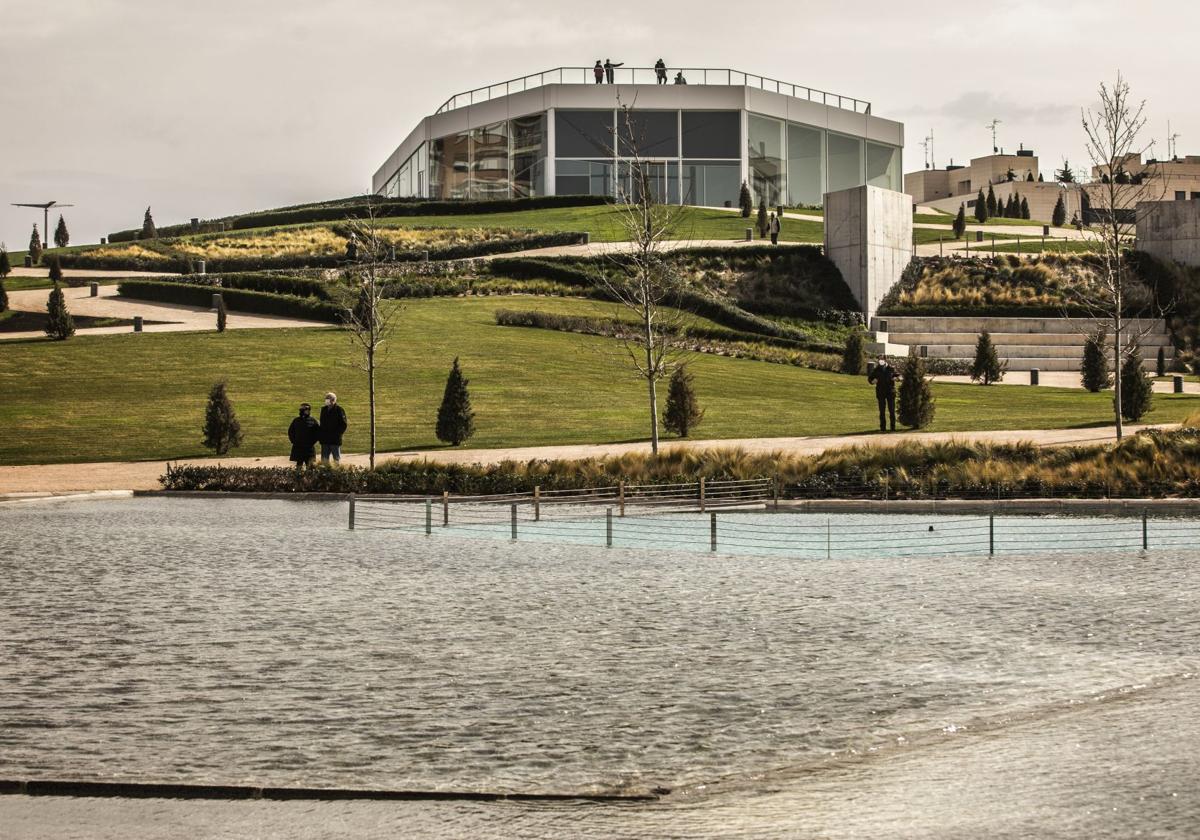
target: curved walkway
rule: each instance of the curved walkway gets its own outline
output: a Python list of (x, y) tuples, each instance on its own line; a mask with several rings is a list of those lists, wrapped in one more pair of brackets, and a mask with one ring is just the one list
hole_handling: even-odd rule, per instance
[[(664, 449), (686, 449), (739, 448), (752, 453), (779, 453), (790, 455), (815, 455), (829, 449), (857, 445), (892, 446), (906, 441), (937, 442), (961, 440), (997, 443), (1032, 442), (1042, 446), (1059, 446), (1109, 443), (1115, 439), (1112, 427), (1101, 428), (928, 433), (903, 432), (822, 437), (801, 437), (674, 441), (664, 444)], [(97, 490), (158, 490), (158, 478), (166, 472), (167, 461), (0, 466), (0, 499)], [(497, 449), (450, 449), (390, 452), (377, 455), (377, 462), (395, 458), (461, 464), (491, 464), (506, 460), (525, 461), (536, 459), (577, 459), (650, 451), (648, 442), (633, 443), (528, 447)], [(193, 458), (170, 461), (175, 465), (290, 466), (286, 457), (282, 455), (257, 458)], [(345, 458), (344, 463), (365, 467), (368, 456), (356, 453)], [(1169, 428), (1171, 426), (1127, 426), (1128, 435), (1145, 428)]]

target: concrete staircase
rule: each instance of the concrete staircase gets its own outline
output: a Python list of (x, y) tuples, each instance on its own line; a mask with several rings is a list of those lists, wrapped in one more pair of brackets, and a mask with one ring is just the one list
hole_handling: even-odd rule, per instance
[[(988, 331), (1002, 361), (1007, 361), (1009, 370), (1076, 371), (1080, 369), (1086, 335), (1096, 330), (1098, 322), (1085, 319), (1039, 318), (899, 316), (875, 316), (871, 320), (874, 342), (868, 345), (868, 353), (905, 356), (913, 347), (921, 356), (971, 361), (974, 357), (976, 341), (980, 332)], [(1141, 335), (1142, 354), (1147, 368), (1153, 371), (1159, 347), (1163, 347), (1168, 361), (1175, 354), (1165, 322), (1159, 320), (1130, 321), (1124, 335)]]

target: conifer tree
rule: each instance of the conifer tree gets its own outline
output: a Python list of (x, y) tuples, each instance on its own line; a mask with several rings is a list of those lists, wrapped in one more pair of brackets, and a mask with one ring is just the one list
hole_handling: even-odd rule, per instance
[(1027, 220), (1031, 219), (1030, 208), (1026, 197), (1022, 197), (1020, 204), (1020, 218)]
[(984, 223), (989, 219), (989, 214), (985, 197), (981, 188), (976, 199), (975, 210), (975, 217), (980, 224)]
[(753, 210), (752, 195), (749, 187), (746, 181), (743, 181), (739, 193), (739, 206), (741, 209), (741, 214), (742, 218), (749, 218)]
[(11, 273), (12, 268), (7, 250), (1, 243), (0, 246), (0, 280), (2, 280)]
[(152, 239), (157, 238), (157, 234), (155, 224), (151, 214), (151, 208), (147, 207), (144, 216), (143, 226), (139, 238), (142, 239)]
[(34, 265), (38, 265), (40, 261), (43, 249), (41, 240), (37, 225), (34, 222), (30, 241), (28, 247), (28, 253)]
[(1156, 376), (1160, 378), (1165, 377), (1166, 373), (1166, 369), (1165, 350), (1161, 345), (1158, 349), (1156, 361)]
[(897, 413), (901, 423), (911, 428), (921, 428), (927, 426), (933, 419), (935, 411), (935, 404), (929, 381), (926, 376), (925, 361), (914, 352), (910, 353), (904, 365), (898, 399)]
[(764, 197), (760, 202), (758, 210), (756, 223), (761, 238), (766, 238), (769, 227), (767, 206)]
[(1009, 196), (1005, 206), (1005, 212), (1004, 214), (1006, 218), (1019, 218), (1019, 203), (1015, 193)]
[(1053, 210), (1051, 222), (1053, 226), (1060, 227), (1064, 225), (1066, 221), (1066, 210), (1062, 195), (1060, 194)]
[(1044, 176), (1040, 171), (1037, 180), (1039, 182), (1044, 182)]
[(976, 349), (970, 375), (972, 381), (977, 381), (984, 385), (989, 385), (995, 382), (1002, 381), (1005, 371), (1005, 365), (1001, 363), (997, 352), (988, 332), (984, 331), (978, 336)]
[[(0, 313), (7, 311), (9, 307), (8, 297), (7, 294), (2, 277), (0, 277)], [(0, 256), (2, 256), (4, 252), (0, 252)]]
[(961, 205), (958, 213), (953, 222), (952, 227), (955, 238), (960, 239), (964, 237), (966, 226), (965, 209), (965, 205)]
[(54, 240), (57, 247), (62, 248), (67, 247), (70, 239), (68, 230), (63, 216), (60, 214), (54, 236)]
[(1081, 368), (1081, 383), (1086, 390), (1094, 393), (1108, 388), (1112, 384), (1108, 366), (1106, 351), (1106, 331), (1102, 326), (1097, 332), (1087, 337), (1084, 347), (1084, 353)]
[(1035, 179), (1031, 170), (1027, 170), (1027, 176), (1025, 180), (1028, 182), (1034, 182)]
[(74, 335), (75, 329), (73, 320), (67, 308), (64, 295), (60, 287), (56, 282), (48, 297), (47, 306), (48, 317), (45, 332), (48, 337), (55, 340), (64, 340)]
[(1131, 422), (1136, 422), (1152, 409), (1152, 382), (1144, 371), (1140, 348), (1135, 341), (1130, 347), (1122, 363), (1121, 375), (1121, 413), (1123, 418)]
[(991, 183), (989, 183), (986, 200), (987, 213), (988, 217), (995, 217), (998, 215), (997, 204), (997, 200)]
[(446, 383), (443, 399), (438, 411), (436, 429), (436, 434), (439, 440), (457, 446), (470, 438), (474, 433), (474, 414), (471, 407), (467, 381), (462, 374), (457, 356), (455, 358)]
[(1075, 183), (1075, 177), (1068, 161), (1064, 158), (1063, 167), (1055, 173), (1057, 180), (1061, 183)]
[(855, 328), (847, 337), (840, 369), (843, 374), (860, 375), (865, 372), (866, 364), (866, 354), (864, 338), (862, 330)]
[(202, 430), (204, 437), (202, 442), (205, 447), (212, 449), (219, 455), (226, 455), (231, 448), (240, 446), (243, 440), (243, 434), (231, 401), (228, 395), (225, 382), (218, 382), (213, 385), (210, 391), (206, 408), (204, 426)]
[(216, 324), (217, 331), (222, 333), (226, 330), (227, 324), (227, 308), (225, 304), (223, 294), (218, 296)]
[(55, 285), (60, 284), (63, 280), (63, 274), (60, 262), (57, 255), (51, 255), (48, 259), (49, 268), (48, 273), (49, 278)]
[(669, 389), (663, 417), (663, 426), (684, 439), (702, 421), (705, 412), (700, 407), (693, 388), (693, 376), (687, 370), (685, 365), (680, 365), (674, 371), (669, 382)]

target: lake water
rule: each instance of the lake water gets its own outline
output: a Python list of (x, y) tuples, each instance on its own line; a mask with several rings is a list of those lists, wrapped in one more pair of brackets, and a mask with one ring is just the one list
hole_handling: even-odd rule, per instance
[(551, 793), (674, 791), (649, 805), (126, 801), (0, 796), (0, 835), (18, 837), (155, 837), (188, 825), (188, 836), (423, 836), (446, 837), (673, 836), (1190, 837), (1199, 818), (1200, 616), (1194, 548), (1095, 552), (857, 558), (657, 550), (347, 529), (345, 504), (140, 499), (0, 507), (0, 777)]

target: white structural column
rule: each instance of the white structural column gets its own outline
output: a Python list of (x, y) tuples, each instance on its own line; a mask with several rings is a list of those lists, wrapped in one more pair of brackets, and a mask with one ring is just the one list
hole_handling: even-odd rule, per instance
[(751, 180), (750, 175), (748, 153), (749, 141), (748, 126), (749, 114), (747, 109), (743, 108), (740, 112), (740, 158), (741, 182), (748, 184)]
[(545, 188), (545, 195), (552, 196), (556, 194), (555, 183), (556, 175), (555, 157), (556, 153), (555, 108), (546, 108), (546, 133), (545, 138), (546, 154), (544, 170)]
[(838, 268), (869, 322), (883, 297), (900, 278), (913, 256), (912, 201), (907, 194), (869, 185), (865, 185), (824, 195), (825, 220), (824, 231), (825, 254)]

